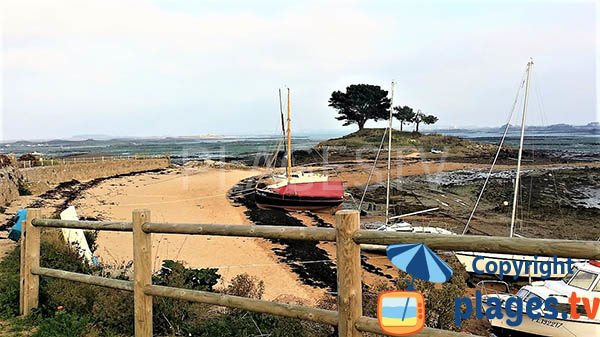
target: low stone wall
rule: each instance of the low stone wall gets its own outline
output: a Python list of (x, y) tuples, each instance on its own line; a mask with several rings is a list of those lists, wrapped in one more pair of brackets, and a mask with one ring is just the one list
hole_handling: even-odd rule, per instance
[(9, 166), (9, 167), (0, 168), (0, 206), (4, 207), (14, 200), (19, 196), (19, 185), (23, 179), (19, 171), (14, 168)]
[(22, 175), (29, 190), (34, 194), (42, 193), (62, 182), (73, 180), (85, 181), (98, 178), (143, 171), (166, 168), (170, 165), (169, 158), (156, 158), (152, 159), (109, 160), (92, 163), (72, 163), (65, 165), (60, 165), (28, 168), (19, 170)]

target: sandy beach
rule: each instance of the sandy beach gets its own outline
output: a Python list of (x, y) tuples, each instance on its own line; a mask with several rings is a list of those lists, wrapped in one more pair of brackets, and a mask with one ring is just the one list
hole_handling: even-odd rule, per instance
[[(83, 192), (73, 203), (81, 217), (105, 220), (130, 220), (133, 209), (150, 209), (153, 222), (180, 223), (234, 224), (245, 225), (252, 224), (244, 213), (245, 207), (233, 204), (226, 193), (241, 180), (264, 173), (258, 169), (225, 169), (199, 166), (174, 168), (158, 173), (151, 173), (107, 180)], [(229, 281), (238, 274), (247, 273), (265, 282), (265, 299), (292, 296), (313, 304), (328, 290), (304, 284), (293, 270), (272, 251), (280, 245), (262, 239), (203, 236), (169, 235), (155, 234), (153, 240), (154, 270), (158, 270), (163, 260), (179, 260), (189, 267), (202, 268), (218, 268), (222, 278), (221, 286), (227, 286)], [(101, 231), (98, 236), (96, 254), (104, 264), (123, 265), (132, 259), (131, 234)], [(412, 175), (478, 166), (473, 164), (439, 163), (432, 162), (407, 164), (402, 171), (394, 172), (395, 175)], [(370, 284), (384, 282), (388, 279), (381, 277), (384, 270), (389, 275), (397, 274), (382, 256), (368, 255), (370, 264), (380, 269), (379, 273), (364, 272), (365, 281)], [(349, 186), (364, 184), (367, 178), (365, 170), (345, 170), (341, 168), (335, 179), (345, 180)], [(313, 225), (313, 219), (300, 211), (289, 214), (308, 226)], [(315, 216), (333, 227), (335, 221), (332, 212), (322, 212)], [(335, 246), (330, 243), (321, 243), (317, 246), (327, 252), (327, 258), (335, 258)], [(376, 174), (373, 181), (384, 179), (384, 175)]]
[[(250, 188), (242, 183), (265, 173), (263, 169), (240, 167), (227, 168), (201, 165), (188, 165), (152, 172), (110, 178), (88, 186), (84, 182), (70, 186), (59, 186), (43, 196), (23, 196), (7, 210), (7, 215), (20, 207), (32, 206), (41, 207), (45, 214), (52, 214), (70, 205), (75, 206), (81, 218), (100, 220), (130, 220), (133, 209), (150, 209), (152, 222), (175, 223), (191, 223), (252, 225), (253, 204), (236, 203), (227, 193), (233, 188)], [(248, 238), (155, 234), (153, 238), (154, 271), (159, 270), (164, 259), (182, 261), (187, 267), (202, 268), (218, 268), (221, 279), (219, 287), (226, 287), (236, 275), (246, 273), (264, 282), (265, 286), (264, 298), (270, 300), (295, 301), (315, 305), (324, 294), (335, 291), (335, 245), (331, 243), (318, 243), (295, 246), (287, 242)], [(444, 172), (488, 169), (484, 164), (436, 161), (418, 161), (408, 155), (392, 172), (392, 178), (409, 178)], [(132, 260), (132, 241), (130, 233), (100, 231), (98, 237), (96, 254), (106, 265), (121, 266)], [(332, 179), (343, 180), (356, 201), (361, 197), (357, 193), (367, 181), (372, 163), (365, 162), (316, 168), (322, 170), (327, 169)], [(398, 272), (383, 255), (364, 253), (363, 280), (367, 285), (376, 286), (396, 278)], [(289, 225), (335, 227), (335, 217), (331, 211), (319, 212), (280, 212), (275, 222), (283, 219)], [(430, 223), (450, 223), (445, 214), (412, 217), (410, 221)], [(385, 166), (381, 165), (376, 168), (370, 184), (380, 183), (386, 179)], [(16, 246), (8, 240), (1, 240), (0, 254)], [(381, 220), (381, 215), (363, 216), (365, 222)], [(513, 169), (511, 165), (498, 165), (497, 170)], [(571, 166), (599, 166), (594, 163), (571, 164)], [(545, 165), (546, 168), (559, 167), (558, 165)], [(457, 226), (462, 226), (461, 221), (455, 221)], [(414, 184), (404, 187), (414, 189)], [(74, 201), (65, 203), (69, 197)], [(349, 204), (345, 207), (357, 207)]]
[[(227, 191), (240, 180), (261, 173), (259, 170), (226, 170), (207, 168), (185, 168), (169, 170), (164, 174), (151, 174), (110, 180), (85, 192), (83, 196), (74, 203), (81, 216), (115, 220), (129, 220), (133, 209), (143, 208), (151, 210), (152, 221), (174, 223), (237, 224), (243, 225), (250, 223), (244, 215), (244, 209), (232, 205), (226, 195)], [(265, 282), (265, 299), (274, 299), (282, 295), (291, 295), (307, 300), (318, 299), (323, 291), (302, 284), (286, 266), (278, 263), (276, 257), (270, 252), (268, 244), (261, 239), (179, 235), (165, 235), (155, 234), (153, 240), (154, 270), (159, 269), (163, 260), (173, 260), (182, 261), (187, 267), (206, 268), (218, 268), (223, 280), (222, 286), (227, 286), (229, 280), (239, 274), (246, 273)], [(118, 264), (132, 260), (131, 233), (101, 232), (98, 237), (98, 249), (96, 253), (104, 263)]]

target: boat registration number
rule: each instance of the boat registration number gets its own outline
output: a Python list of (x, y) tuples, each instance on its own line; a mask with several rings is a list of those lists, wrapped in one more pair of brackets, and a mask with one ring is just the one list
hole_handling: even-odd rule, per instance
[(534, 322), (548, 326), (555, 328), (560, 328), (563, 324), (563, 323), (552, 321), (543, 318), (539, 318), (534, 321)]

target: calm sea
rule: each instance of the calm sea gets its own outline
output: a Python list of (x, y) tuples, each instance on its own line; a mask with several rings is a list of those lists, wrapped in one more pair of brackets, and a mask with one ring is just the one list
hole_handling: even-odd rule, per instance
[[(207, 139), (193, 138), (167, 138), (133, 139), (92, 140), (72, 141), (56, 140), (41, 142), (22, 141), (2, 144), (0, 153), (14, 153), (18, 155), (27, 153), (38, 152), (48, 156), (57, 157), (90, 156), (146, 155), (163, 155), (168, 154), (177, 161), (184, 161), (200, 159), (211, 159), (244, 157), (264, 153), (273, 153), (278, 145), (282, 144), (280, 136), (246, 136), (244, 137), (228, 137)], [(293, 137), (293, 146), (295, 150), (309, 149), (325, 138), (301, 137)], [(279, 148), (283, 151), (283, 144)]]
[[(528, 150), (539, 151), (554, 151), (559, 152), (567, 156), (595, 157), (600, 155), (600, 135), (589, 133), (545, 133), (539, 132), (537, 133), (530, 133), (525, 136), (524, 141), (524, 148)], [(445, 129), (444, 134), (455, 136), (481, 142), (495, 144), (499, 144), (502, 134), (499, 132), (466, 131), (452, 132)], [(515, 147), (519, 147), (520, 136), (516, 131), (508, 134), (505, 140), (505, 144)]]
[[(265, 153), (273, 153), (277, 145), (281, 140), (281, 136), (237, 136), (210, 139), (188, 138), (114, 139), (110, 140), (90, 140), (74, 141), (56, 140), (40, 142), (23, 141), (0, 144), (0, 153), (14, 153), (18, 155), (26, 153), (36, 152), (55, 157), (66, 157), (86, 155), (97, 156), (130, 155), (161, 155), (168, 154), (178, 161), (184, 161), (198, 159), (210, 159), (245, 157)], [(585, 134), (538, 134), (527, 136), (525, 140), (525, 149), (558, 151), (568, 155), (596, 156), (600, 154), (600, 136)], [(293, 137), (293, 149), (298, 150), (309, 149), (323, 140), (339, 136), (339, 134), (324, 135)], [(457, 136), (483, 142), (498, 144), (501, 134), (463, 131), (459, 133), (447, 133)], [(505, 142), (510, 145), (518, 146), (519, 139), (517, 135), (510, 135)]]

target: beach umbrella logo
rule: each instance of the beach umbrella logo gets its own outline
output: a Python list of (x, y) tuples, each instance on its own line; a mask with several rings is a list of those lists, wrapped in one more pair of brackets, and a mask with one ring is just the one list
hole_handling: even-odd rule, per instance
[(407, 291), (387, 291), (379, 294), (377, 315), (380, 326), (385, 333), (394, 336), (402, 336), (414, 334), (423, 329), (425, 322), (425, 315), (424, 296), (419, 292), (414, 291), (414, 278), (436, 283), (446, 282), (452, 277), (453, 271), (445, 262), (423, 243), (417, 244), (397, 244), (388, 246), (386, 250), (387, 256), (394, 265), (411, 276)]
[[(453, 271), (442, 259), (423, 243), (416, 244), (399, 244), (391, 245), (386, 248), (386, 253), (388, 258), (396, 267), (412, 276), (410, 277), (436, 283), (442, 283), (446, 282), (452, 277)], [(408, 289), (412, 291), (412, 283)]]

